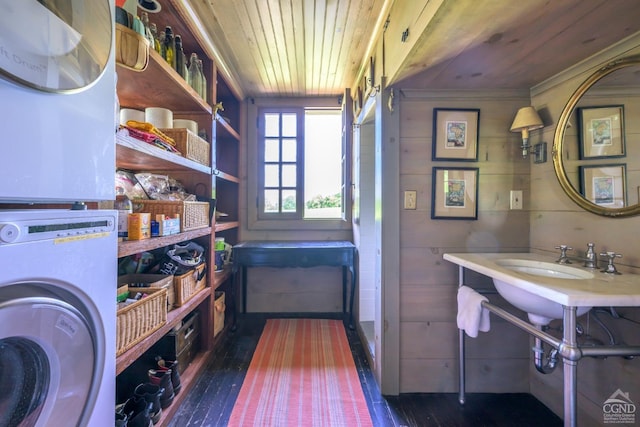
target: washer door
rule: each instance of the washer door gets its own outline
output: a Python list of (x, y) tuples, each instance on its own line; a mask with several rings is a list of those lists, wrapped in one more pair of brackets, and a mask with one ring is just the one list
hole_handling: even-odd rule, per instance
[(16, 296), (19, 287), (13, 287), (12, 294), (9, 299), (6, 289), (0, 288), (0, 318), (5, 319), (0, 324), (0, 408), (0, 426), (39, 426), (84, 425), (92, 409), (93, 402), (95, 350), (92, 334), (87, 321), (80, 312), (68, 303), (52, 297)]
[(101, 76), (107, 65), (112, 43), (112, 16), (109, 2), (105, 0), (0, 0), (0, 74), (14, 81), (29, 87), (49, 92), (74, 92), (90, 86)]

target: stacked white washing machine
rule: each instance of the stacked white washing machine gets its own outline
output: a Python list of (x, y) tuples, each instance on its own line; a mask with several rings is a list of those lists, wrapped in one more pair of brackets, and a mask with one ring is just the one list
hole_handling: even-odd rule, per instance
[[(115, 140), (114, 0), (0, 0), (0, 110), (2, 114), (0, 184), (0, 426), (108, 426), (114, 423), (115, 391), (115, 347), (117, 256), (116, 212), (108, 210), (41, 209), (41, 202), (71, 207), (73, 202), (114, 200)], [(16, 203), (33, 205), (34, 209), (13, 209)]]

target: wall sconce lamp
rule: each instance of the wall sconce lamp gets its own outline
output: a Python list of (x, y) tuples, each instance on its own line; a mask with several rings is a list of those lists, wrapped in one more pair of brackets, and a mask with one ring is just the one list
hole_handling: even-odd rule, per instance
[(534, 154), (534, 163), (542, 163), (546, 162), (546, 142), (542, 142), (532, 147), (529, 144), (529, 131), (542, 128), (544, 125), (538, 114), (534, 108), (529, 106), (518, 110), (510, 129), (511, 132), (521, 132), (522, 136), (522, 144), (521, 146), (523, 158), (527, 158), (528, 153)]

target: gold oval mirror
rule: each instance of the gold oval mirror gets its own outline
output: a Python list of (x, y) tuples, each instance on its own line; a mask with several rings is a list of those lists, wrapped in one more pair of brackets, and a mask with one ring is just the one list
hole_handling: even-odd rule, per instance
[(640, 55), (616, 60), (599, 69), (583, 82), (573, 94), (561, 113), (555, 132), (552, 153), (555, 172), (561, 186), (570, 199), (587, 211), (607, 217), (625, 217), (640, 214), (640, 121), (634, 119), (640, 116)]

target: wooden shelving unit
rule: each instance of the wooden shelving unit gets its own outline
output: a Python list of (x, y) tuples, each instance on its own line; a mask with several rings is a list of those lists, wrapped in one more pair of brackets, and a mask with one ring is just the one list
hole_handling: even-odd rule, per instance
[[(161, 338), (181, 323), (183, 319), (196, 309), (200, 311), (201, 335), (201, 351), (181, 375), (183, 389), (175, 398), (173, 404), (164, 411), (158, 426), (166, 425), (208, 361), (215, 352), (215, 346), (223, 343), (234, 317), (234, 297), (232, 268), (229, 264), (221, 271), (213, 272), (215, 237), (222, 236), (230, 245), (238, 242), (239, 217), (238, 210), (239, 173), (238, 168), (240, 151), (242, 116), (241, 99), (218, 73), (216, 64), (199, 42), (205, 37), (184, 11), (181, 0), (165, 0), (160, 12), (152, 17), (160, 32), (169, 24), (175, 33), (182, 36), (186, 56), (195, 51), (202, 60), (208, 86), (206, 103), (157, 52), (151, 50), (147, 68), (139, 73), (121, 66), (117, 67), (118, 78), (117, 89), (121, 107), (143, 110), (147, 107), (163, 107), (172, 110), (175, 118), (190, 118), (197, 121), (200, 128), (206, 131), (211, 143), (211, 165), (204, 165), (130, 137), (126, 131), (120, 131), (116, 136), (116, 167), (136, 172), (150, 172), (166, 174), (180, 180), (189, 191), (205, 199), (216, 199), (217, 208), (229, 215), (217, 223), (214, 218), (210, 226), (173, 235), (137, 241), (125, 241), (118, 244), (118, 258), (158, 249), (194, 239), (209, 249), (207, 256), (207, 287), (196, 294), (182, 306), (169, 312), (166, 323), (131, 349), (116, 358), (116, 371), (119, 376)], [(219, 288), (227, 292), (227, 310), (224, 330), (213, 339), (213, 313), (214, 291)], [(218, 114), (212, 106), (218, 102), (223, 102), (225, 112)]]
[[(126, 108), (143, 109), (150, 106), (162, 106), (173, 111), (198, 112), (212, 114), (212, 107), (206, 103), (168, 63), (154, 50), (150, 50), (149, 64), (145, 70), (141, 73), (133, 71), (123, 67), (118, 67), (118, 93), (122, 106), (122, 99), (126, 99)], [(138, 78), (142, 73), (146, 76), (142, 79)]]
[(211, 226), (199, 229), (193, 230), (173, 235), (160, 237), (156, 237), (149, 239), (133, 241), (124, 241), (118, 244), (118, 257), (120, 258), (131, 255), (160, 248), (205, 236), (209, 236), (212, 231)]
[(205, 288), (188, 300), (186, 304), (167, 313), (167, 322), (161, 327), (138, 344), (129, 350), (125, 352), (116, 358), (116, 374), (120, 374), (163, 336), (173, 329), (183, 318), (211, 296), (212, 288)]
[(237, 229), (239, 225), (239, 221), (227, 221), (223, 222), (216, 222), (215, 227), (215, 231), (217, 232), (221, 232), (227, 230)]
[(211, 175), (212, 168), (178, 155), (133, 138), (121, 131), (116, 136), (116, 164), (122, 168), (132, 170), (145, 170), (182, 171), (191, 171), (200, 173), (206, 175)]

